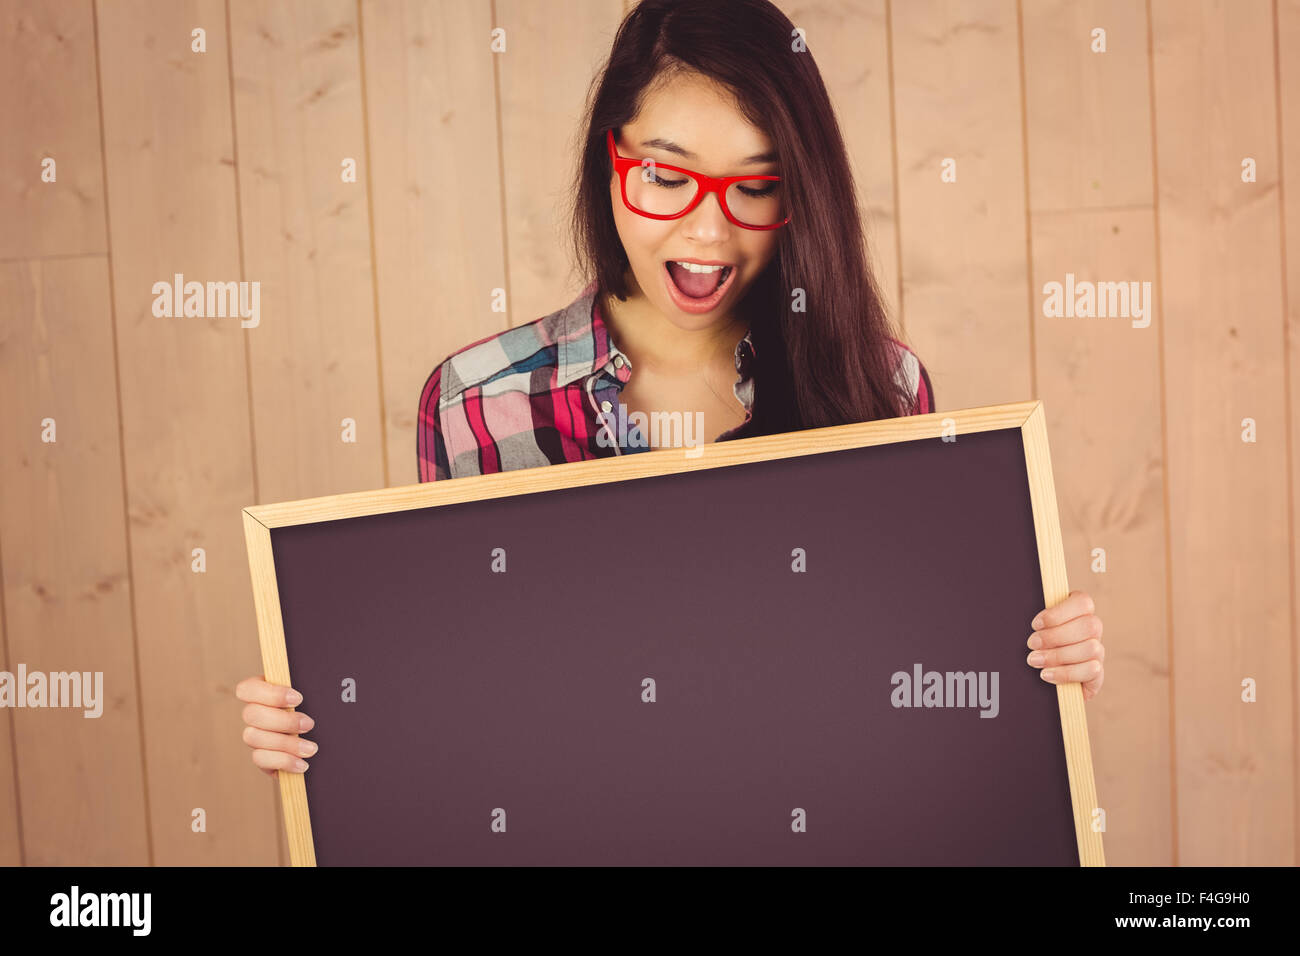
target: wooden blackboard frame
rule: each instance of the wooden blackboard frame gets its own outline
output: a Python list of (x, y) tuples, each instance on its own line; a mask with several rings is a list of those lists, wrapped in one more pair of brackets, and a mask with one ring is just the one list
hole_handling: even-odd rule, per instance
[[(1019, 427), (1022, 435), (1043, 588), (1044, 607), (1054, 606), (1069, 595), (1043, 403), (1029, 401), (800, 431), (683, 448), (661, 449), (643, 453), (243, 508), (243, 518), (265, 678), (272, 683), (291, 685), (271, 538), (272, 528), (388, 513), (757, 462), (872, 446)], [(1080, 865), (1105, 866), (1101, 833), (1093, 829), (1092, 820), (1097, 801), (1081, 684), (1073, 683), (1056, 686)], [(279, 771), (278, 775), (292, 865), (316, 865), (304, 774)]]

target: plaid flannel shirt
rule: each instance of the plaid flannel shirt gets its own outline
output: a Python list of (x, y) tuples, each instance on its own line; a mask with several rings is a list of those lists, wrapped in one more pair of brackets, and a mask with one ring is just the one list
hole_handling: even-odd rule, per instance
[[(636, 425), (628, 425), (621, 445), (614, 419), (619, 393), (631, 374), (630, 359), (615, 346), (600, 310), (593, 281), (569, 306), (541, 318), (472, 343), (451, 354), (434, 369), (422, 389), (418, 414), (417, 447), (420, 482), (563, 463), (650, 450)], [(891, 339), (899, 351), (898, 373), (914, 398), (914, 414), (933, 412), (933, 392), (927, 372), (915, 354), (901, 342)], [(736, 345), (734, 394), (751, 418), (754, 393), (752, 370), (754, 346), (749, 333)], [(729, 440), (741, 426), (719, 434), (714, 441)]]

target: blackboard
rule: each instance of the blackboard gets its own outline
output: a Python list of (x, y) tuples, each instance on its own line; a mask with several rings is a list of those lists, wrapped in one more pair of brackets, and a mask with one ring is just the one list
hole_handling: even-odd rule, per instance
[(1068, 595), (1042, 403), (1027, 401), (247, 508), (244, 519), (266, 676), (301, 690), (319, 750), (305, 774), (279, 773), (294, 865), (1101, 865), (1101, 837), (1092, 824), (1096, 802), (1080, 686), (1046, 684), (1025, 661), (1031, 617)]

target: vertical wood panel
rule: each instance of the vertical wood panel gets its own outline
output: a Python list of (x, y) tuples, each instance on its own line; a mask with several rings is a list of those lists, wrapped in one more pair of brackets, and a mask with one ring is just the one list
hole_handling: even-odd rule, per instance
[[(29, 672), (102, 672), (101, 717), (86, 718), (84, 708), (19, 709), (12, 712), (26, 864), (32, 865), (147, 865), (149, 860), (125, 532), (107, 264), (102, 256), (0, 264), (0, 408), (0, 486), (0, 534), (4, 542), (3, 581), (8, 671), (24, 663)], [(41, 422), (54, 418), (56, 442), (41, 441)]]
[(398, 485), (417, 483), (417, 408), (422, 387), (436, 365), (454, 350), (507, 328), (506, 315), (492, 312), (491, 289), (506, 287), (494, 57), (489, 48), (492, 4), (476, 0), (377, 2), (362, 2), (361, 28), (374, 228), (374, 251), (387, 434), (388, 483)]
[[(1135, 329), (1129, 317), (1043, 317), (1043, 284), (1073, 275), (1081, 282), (1150, 282), (1153, 299), (1157, 294), (1146, 8), (1125, 0), (1079, 2), (1023, 3), (1023, 40), (1036, 354), (1040, 389), (1054, 436), (1057, 490), (1070, 585), (1090, 592), (1105, 626), (1106, 688), (1087, 708), (1100, 804), (1107, 814), (1106, 857), (1111, 865), (1168, 865), (1173, 862), (1168, 639), (1164, 597), (1167, 588), (1159, 326), (1153, 304), (1148, 302), (1149, 326)], [(1091, 51), (1093, 27), (1106, 29), (1106, 53)], [(1105, 549), (1106, 573), (1093, 572), (1094, 548)]]
[[(4, 669), (102, 671), (103, 716), (87, 719), (81, 710), (19, 710), (0, 719), (0, 860), (33, 864), (149, 863), (121, 481), (121, 466), (107, 266), (102, 254), (106, 248), (93, 12), (90, 3), (50, 5), (23, 1), (0, 10), (0, 93), (11, 121), (0, 139), (0, 257), (49, 256), (74, 257), (0, 265), (0, 520)], [(57, 162), (57, 182), (42, 183), (40, 161), (48, 155)], [(40, 441), (40, 421), (55, 418), (58, 442)], [(83, 784), (97, 778), (99, 800)]]
[[(1227, 3), (1152, 0), (1155, 124), (1164, 316), (1169, 486), (1171, 603), (1179, 859), (1183, 865), (1285, 865), (1295, 863), (1292, 650), (1288, 607), (1288, 526), (1279, 518), (1286, 496), (1287, 413), (1283, 378), (1283, 328), (1272, 5), (1266, 0)], [(1247, 156), (1258, 162), (1258, 183), (1241, 182), (1241, 162)], [(1243, 704), (1241, 682), (1248, 677), (1258, 682), (1258, 702)], [(1258, 442), (1241, 441), (1243, 418), (1257, 421)]]
[[(97, 107), (93, 18), (90, 0), (54, 4), (39, 0), (8, 0), (0, 9), (0, 98), (5, 108), (4, 134), (0, 139), (0, 259), (103, 253), (107, 250)], [(46, 157), (55, 159), (57, 182), (43, 183), (41, 164)]]
[[(21, 836), (21, 813), (19, 791), (19, 780), (14, 742), (15, 732), (11, 715), (7, 709), (0, 717), (0, 866), (19, 866), (26, 862)], [(3, 588), (0, 588), (0, 668), (13, 672), (16, 666), (16, 660), (8, 650), (8, 641), (3, 602)], [(0, 575), (3, 575), (3, 552), (0, 546)]]
[[(240, 263), (225, 5), (215, 0), (183, 2), (112, 2), (97, 5), (111, 250), (125, 456), (154, 859), (158, 865), (277, 863), (274, 784), (252, 767), (243, 741), (233, 685), (251, 671), (256, 632), (242, 533), (241, 508), (255, 500), (244, 331), (237, 318), (154, 317), (152, 285), (182, 272), (187, 281), (239, 281)], [(190, 52), (190, 34), (196, 26), (206, 29), (207, 53)], [(191, 572), (191, 550), (206, 549), (207, 572)], [(207, 833), (191, 832), (193, 809), (206, 810)]]
[[(946, 407), (959, 408), (1037, 398), (1032, 381), (1017, 19), (1014, 0), (990, 0), (957, 4), (929, 0), (891, 5), (902, 279), (901, 315)], [(949, 156), (957, 161), (957, 182), (940, 182), (941, 162)]]
[[(1278, 74), (1280, 135), (1279, 145), (1283, 161), (1282, 174), (1285, 329), (1287, 333), (1286, 378), (1291, 446), (1289, 500), (1291, 567), (1290, 614), (1293, 693), (1300, 694), (1300, 646), (1296, 628), (1297, 575), (1300, 564), (1296, 551), (1300, 528), (1300, 463), (1296, 458), (1300, 445), (1296, 430), (1300, 422), (1300, 400), (1294, 379), (1300, 364), (1300, 0), (1280, 0), (1275, 6), (1277, 19), (1275, 65)], [(1294, 765), (1296, 776), (1295, 813), (1296, 859), (1300, 861), (1300, 700), (1293, 700)]]
[[(279, 501), (384, 487), (385, 481), (371, 255), (356, 0), (234, 0), (230, 6), (239, 195), (244, 279), (261, 283), (261, 324), (248, 330), (258, 502)], [(357, 182), (342, 181), (344, 158), (356, 160)], [(343, 442), (342, 420), (354, 420), (356, 443)], [(249, 640), (248, 658), (258, 673), (256, 640)]]
[[(1033, 73), (1026, 87), (1029, 125), (1030, 209), (1035, 213), (1063, 210), (1136, 208), (1150, 211), (1154, 202), (1146, 22), (1145, 5), (1125, 0), (1089, 0), (1072, 3), (1062, 0), (1022, 0), (1026, 70)], [(1106, 30), (1106, 53), (1093, 53), (1091, 33), (1095, 27)]]
[(570, 262), (570, 228), (566, 216), (568, 190), (577, 171), (584, 130), (578, 129), (589, 85), (608, 55), (623, 10), (620, 0), (568, 0), (560, 17), (549, 5), (528, 0), (495, 0), (496, 22), (507, 30), (509, 52), (499, 57), (500, 113), (510, 297), (510, 325), (518, 326), (565, 306), (582, 288), (574, 270), (586, 265)]
[[(95, 88), (93, 21), (89, 4), (52, 7), (30, 0), (17, 0), (0, 9), (0, 96), (9, 135), (0, 137), (0, 259), (105, 251), (106, 243), (102, 218), (102, 187)], [(0, 866), (22, 863), (18, 784), (13, 719), (7, 709), (0, 717)], [(0, 344), (15, 332), (9, 327), (33, 319), (19, 312), (17, 297), (0, 302)], [(8, 651), (3, 590), (0, 586), (0, 666), (12, 671), (18, 660)], [(49, 155), (58, 163), (59, 180), (53, 184), (42, 183), (40, 161)], [(31, 545), (9, 536), (10, 547), (21, 554)], [(0, 572), (3, 576), (3, 531), (0, 527)], [(52, 61), (61, 67), (51, 74), (47, 68)], [(0, 482), (0, 492), (8, 491), (7, 483)]]

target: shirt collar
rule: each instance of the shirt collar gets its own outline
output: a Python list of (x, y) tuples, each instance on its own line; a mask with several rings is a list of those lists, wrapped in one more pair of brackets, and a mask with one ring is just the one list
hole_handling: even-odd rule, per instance
[[(617, 355), (623, 355), (612, 339), (598, 303), (596, 293), (597, 282), (593, 281), (563, 312), (558, 331), (558, 384), (563, 386), (600, 371)], [(749, 378), (750, 361), (755, 353), (751, 328), (735, 347), (735, 367), (745, 381)]]

